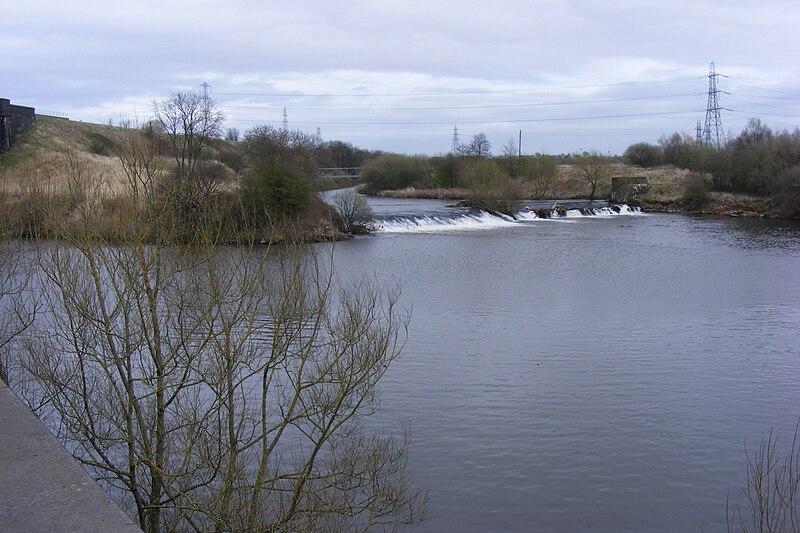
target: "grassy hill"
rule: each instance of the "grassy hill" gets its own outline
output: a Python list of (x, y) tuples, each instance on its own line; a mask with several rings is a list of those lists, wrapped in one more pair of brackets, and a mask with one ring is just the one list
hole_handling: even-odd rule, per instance
[[(31, 236), (52, 234), (56, 225), (60, 228), (89, 224), (105, 237), (121, 238), (133, 212), (143, 216), (141, 201), (131, 199), (131, 177), (120, 156), (137, 136), (142, 137), (142, 130), (79, 122), (40, 115), (34, 124), (18, 136), (9, 152), (0, 156), (0, 201), (4, 207), (0, 222), (5, 233)], [(159, 145), (157, 161), (159, 178), (155, 188), (164, 209), (172, 211), (170, 223), (177, 224), (175, 218), (184, 217), (182, 231), (192, 231), (191, 227), (214, 219), (226, 229), (217, 228), (225, 241), (240, 240), (243, 223), (238, 193), (245, 160), (241, 143), (213, 138), (200, 154), (205, 166), (214, 173), (212, 186), (194, 192), (194, 198), (186, 200), (186, 190), (175, 192), (169, 184), (175, 163), (170, 143), (155, 134), (148, 141)], [(259, 232), (273, 240), (295, 239), (320, 240), (340, 237), (334, 213), (313, 194), (306, 208), (290, 216), (269, 216), (269, 227), (260, 227)]]

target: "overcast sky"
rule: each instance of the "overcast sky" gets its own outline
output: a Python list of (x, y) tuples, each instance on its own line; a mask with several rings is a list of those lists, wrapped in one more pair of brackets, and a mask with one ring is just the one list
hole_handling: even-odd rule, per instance
[(656, 142), (661, 135), (679, 131), (694, 135), (696, 123), (705, 119), (710, 61), (716, 64), (725, 132), (739, 133), (749, 117), (756, 116), (775, 130), (800, 127), (800, 6), (796, 0), (676, 0), (649, 3), (636, 0), (459, 1), (375, 0), (362, 1), (184, 0), (75, 0), (71, 1), (1, 0), (0, 23), (0, 96), (42, 110), (66, 113), (72, 120), (103, 122), (149, 118), (153, 101), (180, 90), (199, 90), (204, 82), (226, 117), (226, 125), (243, 131), (262, 123), (280, 127), (285, 107), (289, 126), (315, 135), (319, 127), (323, 140), (343, 140), (365, 148), (411, 153), (441, 154), (451, 150), (455, 126), (462, 141), (484, 131), (497, 154), (522, 131), (522, 153), (560, 153), (586, 149), (620, 154), (631, 142)]

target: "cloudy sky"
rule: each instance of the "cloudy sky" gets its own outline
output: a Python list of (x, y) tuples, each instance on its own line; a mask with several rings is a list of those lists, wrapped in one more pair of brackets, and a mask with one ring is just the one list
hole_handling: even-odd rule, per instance
[(694, 135), (696, 123), (705, 119), (710, 61), (716, 64), (724, 130), (738, 134), (748, 118), (756, 115), (775, 130), (800, 127), (800, 7), (795, 0), (677, 0), (654, 2), (635, 0), (459, 0), (354, 0), (350, 1), (268, 0), (75, 0), (71, 1), (3, 0), (0, 9), (0, 96), (19, 104), (67, 114), (71, 119), (104, 123), (130, 119), (147, 121), (154, 101), (180, 90), (199, 90), (204, 82), (226, 117), (226, 126), (244, 131), (258, 124), (281, 125), (284, 107), (290, 127), (362, 147), (409, 153), (445, 153), (451, 149), (455, 127), (462, 142), (482, 131), (489, 137), (496, 154), (522, 131), (522, 153), (558, 153), (589, 149), (620, 154), (631, 142), (656, 142), (661, 135), (679, 131)]

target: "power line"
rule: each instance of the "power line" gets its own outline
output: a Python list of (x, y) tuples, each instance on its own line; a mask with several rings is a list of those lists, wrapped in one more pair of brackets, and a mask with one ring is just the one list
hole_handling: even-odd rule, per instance
[(316, 94), (298, 93), (285, 93), (229, 92), (218, 92), (214, 94), (232, 96), (260, 96), (283, 97), (312, 98), (337, 97), (369, 98), (374, 97), (435, 96), (473, 95), (480, 94), (513, 94), (531, 92), (550, 92), (554, 91), (614, 87), (652, 83), (662, 83), (676, 81), (685, 81), (702, 79), (702, 77), (684, 77), (654, 80), (627, 81), (603, 84), (546, 87), (502, 90), (473, 90), (440, 92), (434, 91), (423, 92), (387, 93), (320, 93)]
[[(519, 119), (504, 119), (461, 121), (460, 123), (473, 124), (529, 123), (538, 122), (559, 122), (627, 118), (635, 118), (657, 116), (697, 114), (698, 110), (674, 111), (639, 113), (587, 116)], [(295, 124), (308, 125), (344, 125), (367, 126), (396, 126), (407, 125), (411, 126), (428, 125), (444, 125), (453, 123), (449, 121), (387, 121), (375, 122), (353, 121), (332, 121), (326, 122), (296, 121)], [(260, 123), (264, 121), (235, 118), (239, 121)]]
[(736, 93), (741, 96), (746, 96), (750, 97), (767, 99), (774, 100), (800, 100), (800, 95), (788, 96), (761, 95), (757, 95), (744, 93)]
[[(751, 118), (754, 116), (773, 116), (783, 118), (788, 118), (783, 114), (759, 113), (755, 113), (744, 111), (731, 110), (730, 113), (734, 115), (739, 116), (743, 118)], [(770, 121), (770, 124), (781, 126), (788, 128), (792, 128), (796, 129), (800, 128), (800, 127), (797, 123), (791, 124), (780, 122)]]
[(732, 100), (760, 106), (783, 110), (793, 112), (800, 113), (800, 109), (793, 108), (782, 106), (751, 101), (740, 98), (734, 97), (736, 96), (732, 96), (728, 99)]
[[(654, 100), (696, 96), (696, 93), (683, 93), (679, 94), (631, 97), (627, 98), (616, 98), (551, 102), (546, 102), (511, 104), (472, 105), (456, 106), (434, 106), (410, 107), (293, 107), (293, 109), (308, 111), (326, 111), (341, 112), (346, 111), (359, 112), (382, 111), (416, 111), (449, 110), (488, 109), (546, 107), (572, 105), (579, 105)], [(262, 106), (256, 105), (226, 105), (225, 107), (233, 109), (275, 109), (277, 106), (266, 105)]]

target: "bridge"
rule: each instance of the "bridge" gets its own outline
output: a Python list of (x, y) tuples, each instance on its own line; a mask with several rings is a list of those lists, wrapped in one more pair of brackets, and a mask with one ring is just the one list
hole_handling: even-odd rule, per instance
[(359, 179), (362, 167), (326, 167), (319, 169), (319, 178), (345, 179)]

